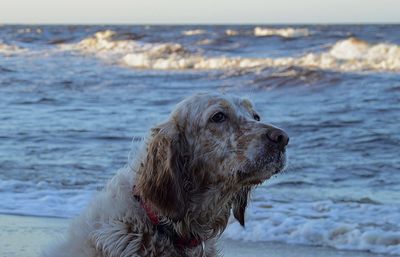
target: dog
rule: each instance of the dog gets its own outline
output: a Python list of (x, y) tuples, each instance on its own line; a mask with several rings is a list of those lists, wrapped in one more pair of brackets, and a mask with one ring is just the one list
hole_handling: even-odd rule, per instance
[(249, 193), (253, 188), (284, 169), (286, 158), (285, 150), (290, 138), (282, 129), (261, 122), (260, 117), (249, 100), (232, 96), (204, 93), (198, 93), (182, 101), (171, 114), (168, 120), (154, 127), (151, 132), (142, 152), (137, 156), (133, 165), (121, 169), (108, 183), (105, 189), (99, 193), (85, 211), (71, 223), (66, 240), (50, 248), (43, 256), (50, 257), (123, 257), (142, 256), (150, 257), (218, 256), (216, 241), (225, 229), (231, 214), (243, 227), (245, 223), (245, 214)]

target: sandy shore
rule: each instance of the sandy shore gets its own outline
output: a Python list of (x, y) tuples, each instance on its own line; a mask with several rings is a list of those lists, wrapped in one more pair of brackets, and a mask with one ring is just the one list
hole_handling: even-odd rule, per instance
[[(35, 217), (7, 215), (0, 215), (0, 257), (32, 257), (39, 256), (42, 249), (61, 236), (67, 228), (68, 220), (64, 219)], [(300, 246), (275, 243), (247, 242), (222, 239), (220, 243), (222, 251), (226, 257), (260, 256), (277, 257), (343, 257), (347, 256), (358, 257), (367, 257), (388, 256), (354, 251), (340, 251), (329, 248)]]

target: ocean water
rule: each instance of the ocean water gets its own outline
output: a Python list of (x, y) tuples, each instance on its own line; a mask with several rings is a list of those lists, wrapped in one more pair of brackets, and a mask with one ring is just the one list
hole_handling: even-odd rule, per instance
[(400, 25), (282, 26), (25, 26), (2, 25), (0, 32), (0, 213), (63, 217), (72, 217), (78, 214), (91, 198), (117, 170), (126, 164), (131, 150), (142, 144), (149, 128), (166, 118), (176, 103), (186, 96), (198, 91), (215, 91), (246, 96), (254, 102), (264, 121), (284, 128), (290, 136), (288, 170), (257, 187), (247, 212), (245, 229), (232, 222), (223, 235), (235, 239), (257, 241), (271, 241), (400, 255)]

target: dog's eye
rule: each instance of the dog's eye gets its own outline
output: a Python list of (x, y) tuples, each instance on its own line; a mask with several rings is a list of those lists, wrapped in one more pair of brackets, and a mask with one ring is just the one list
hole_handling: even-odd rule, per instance
[(215, 114), (211, 117), (211, 121), (216, 123), (220, 123), (226, 120), (226, 116), (223, 112), (219, 112)]
[(256, 121), (260, 121), (260, 116), (258, 114), (254, 114), (253, 117)]

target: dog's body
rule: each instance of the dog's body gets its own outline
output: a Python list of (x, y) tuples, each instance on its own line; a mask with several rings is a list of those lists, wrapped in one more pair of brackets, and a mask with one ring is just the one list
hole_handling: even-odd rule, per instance
[(44, 256), (51, 257), (69, 257), (178, 256), (216, 256), (218, 252), (216, 248), (216, 240), (226, 227), (231, 211), (239, 222), (244, 226), (244, 216), (248, 195), (252, 187), (262, 182), (283, 169), (285, 162), (285, 147), (288, 142), (288, 137), (283, 131), (270, 125), (262, 124), (249, 101), (230, 97), (206, 94), (197, 94), (180, 103), (170, 117), (168, 121), (153, 128), (142, 156), (138, 156), (133, 167), (122, 169), (97, 196), (89, 207), (71, 224), (66, 241), (50, 249)]

